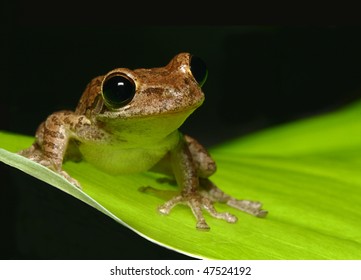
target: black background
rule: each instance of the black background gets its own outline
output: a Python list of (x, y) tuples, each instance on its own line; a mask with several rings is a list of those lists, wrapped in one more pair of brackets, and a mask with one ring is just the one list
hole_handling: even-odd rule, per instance
[[(225, 25), (182, 25), (162, 26), (107, 24), (101, 22), (102, 17), (97, 18), (98, 23), (80, 22), (74, 23), (74, 16), (65, 24), (60, 24), (49, 15), (45, 15), (49, 24), (40, 21), (28, 6), (22, 9), (15, 9), (9, 3), (12, 13), (6, 15), (7, 21), (1, 30), (1, 61), (0, 129), (24, 134), (33, 135), (38, 124), (54, 111), (64, 109), (74, 109), (86, 84), (94, 77), (117, 67), (137, 68), (163, 66), (176, 54), (184, 51), (193, 53), (202, 58), (207, 64), (209, 71), (208, 79), (203, 88), (206, 96), (206, 102), (184, 124), (182, 131), (191, 134), (206, 146), (210, 147), (257, 130), (336, 109), (360, 97), (361, 75), (361, 27), (340, 26)], [(27, 175), (1, 164), (0, 212), (1, 220), (0, 259), (178, 259), (187, 257), (152, 244), (83, 203)]]

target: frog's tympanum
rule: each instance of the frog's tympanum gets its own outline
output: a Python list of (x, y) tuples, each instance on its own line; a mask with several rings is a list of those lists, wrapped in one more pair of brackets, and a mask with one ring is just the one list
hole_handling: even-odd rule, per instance
[[(178, 129), (191, 113), (204, 102), (204, 95), (201, 88), (207, 77), (207, 68), (202, 60), (187, 53), (180, 53), (173, 58), (167, 66), (158, 68), (132, 70), (125, 68), (114, 69), (105, 75), (94, 78), (87, 86), (75, 111), (61, 111), (51, 114), (39, 127), (36, 133), (36, 142), (30, 147), (19, 153), (37, 162), (64, 176), (67, 180), (80, 188), (80, 184), (62, 169), (63, 161), (67, 159), (82, 159), (108, 173), (115, 174), (150, 171), (161, 173), (169, 176), (177, 182), (181, 191), (158, 208), (160, 213), (167, 214), (178, 204), (185, 204), (190, 207), (197, 221), (196, 228), (205, 230), (209, 229), (202, 212), (204, 208), (211, 216), (232, 223), (238, 221), (235, 216), (227, 212), (217, 212), (213, 206), (214, 202), (220, 202), (259, 217), (264, 217), (268, 212), (261, 209), (261, 203), (252, 201), (236, 199), (224, 193), (211, 182), (209, 178), (216, 170), (216, 165), (203, 146), (189, 136), (181, 134)], [(143, 191), (157, 191), (149, 187), (144, 187)]]

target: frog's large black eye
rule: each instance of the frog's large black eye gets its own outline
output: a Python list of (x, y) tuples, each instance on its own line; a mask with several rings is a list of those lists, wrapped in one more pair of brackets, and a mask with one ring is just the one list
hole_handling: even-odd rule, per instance
[(133, 81), (128, 76), (124, 75), (114, 75), (116, 76), (111, 76), (103, 82), (102, 90), (102, 94), (105, 102), (108, 107), (115, 109), (122, 107), (129, 103), (133, 98), (135, 94), (135, 85)]
[(200, 87), (202, 87), (206, 80), (208, 75), (208, 71), (205, 63), (203, 60), (196, 56), (192, 56), (190, 60), (190, 69), (192, 73), (193, 76), (197, 82)]

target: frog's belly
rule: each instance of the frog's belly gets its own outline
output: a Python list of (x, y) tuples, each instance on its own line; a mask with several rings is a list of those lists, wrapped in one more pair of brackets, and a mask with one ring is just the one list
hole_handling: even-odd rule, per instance
[(169, 149), (165, 148), (149, 149), (136, 149), (132, 148), (126, 149), (119, 149), (108, 147), (97, 147), (85, 146), (79, 148), (85, 160), (98, 168), (108, 173), (115, 174), (119, 174), (134, 173), (146, 171), (150, 169), (166, 155)]

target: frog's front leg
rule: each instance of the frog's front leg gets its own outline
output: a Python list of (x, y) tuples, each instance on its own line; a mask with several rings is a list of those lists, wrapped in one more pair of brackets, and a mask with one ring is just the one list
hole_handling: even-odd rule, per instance
[(233, 223), (237, 221), (237, 218), (233, 215), (227, 212), (222, 212), (224, 213), (217, 212), (213, 205), (213, 202), (211, 198), (202, 194), (199, 187), (200, 182), (198, 173), (209, 172), (211, 171), (199, 171), (199, 164), (201, 163), (195, 161), (189, 147), (188, 143), (182, 137), (182, 139), (176, 148), (170, 152), (171, 167), (176, 180), (181, 189), (181, 193), (170, 200), (158, 208), (162, 214), (169, 214), (172, 208), (178, 204), (185, 204), (189, 206), (197, 220), (196, 228), (202, 230), (208, 230), (209, 226), (206, 222), (202, 212), (203, 208), (212, 216), (218, 219), (222, 219), (228, 222)]
[(248, 200), (243, 200), (237, 199), (225, 193), (214, 184), (208, 177), (212, 175), (216, 171), (216, 167), (215, 163), (206, 150), (199, 142), (192, 138), (186, 135), (184, 140), (187, 142), (188, 146), (198, 170), (200, 181), (201, 192), (210, 199), (214, 202), (226, 203), (228, 205), (232, 207), (242, 211), (258, 217), (265, 217), (268, 212), (262, 209), (262, 205), (260, 202)]
[[(196, 140), (188, 136), (184, 136), (178, 146), (172, 151), (167, 159), (171, 161), (172, 170), (161, 170), (168, 175), (172, 171), (178, 184), (181, 188), (181, 193), (159, 207), (159, 211), (164, 214), (169, 214), (173, 207), (179, 204), (186, 204), (191, 208), (193, 213), (197, 220), (197, 229), (209, 230), (201, 209), (205, 209), (212, 216), (218, 219), (222, 219), (228, 222), (233, 223), (238, 220), (235, 216), (227, 212), (217, 212), (212, 204), (215, 202), (225, 203), (230, 206), (258, 217), (263, 217), (267, 214), (266, 210), (261, 209), (262, 204), (258, 202), (247, 200), (238, 200), (226, 194), (208, 179), (216, 170), (216, 164), (203, 146), (199, 144)], [(158, 191), (150, 187), (147, 187), (142, 190), (156, 192)]]
[(70, 140), (78, 127), (89, 125), (90, 121), (83, 116), (78, 115), (70, 111), (62, 111), (54, 113), (47, 118), (46, 121), (41, 124), (37, 130), (36, 135), (36, 139), (33, 145), (27, 149), (20, 151), (19, 154), (43, 165), (65, 177), (71, 183), (80, 188), (79, 182), (62, 169), (62, 165)]

